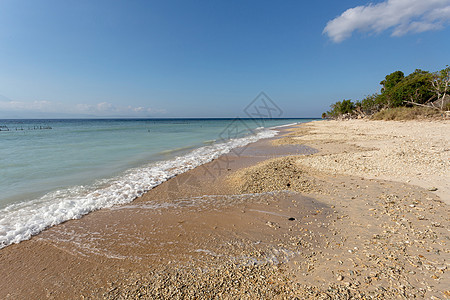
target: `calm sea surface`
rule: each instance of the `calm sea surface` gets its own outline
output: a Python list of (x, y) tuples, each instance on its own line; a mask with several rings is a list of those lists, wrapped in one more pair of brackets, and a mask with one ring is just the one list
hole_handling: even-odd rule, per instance
[(268, 120), (234, 119), (145, 119), (131, 120), (116, 119), (114, 120), (0, 120), (0, 248), (27, 239), (46, 228), (70, 219), (77, 218), (91, 211), (116, 204), (130, 202), (138, 196), (173, 176), (210, 161), (236, 147), (243, 146), (259, 139), (274, 136), (277, 132), (271, 127), (289, 124), (312, 121), (309, 119), (274, 119)]

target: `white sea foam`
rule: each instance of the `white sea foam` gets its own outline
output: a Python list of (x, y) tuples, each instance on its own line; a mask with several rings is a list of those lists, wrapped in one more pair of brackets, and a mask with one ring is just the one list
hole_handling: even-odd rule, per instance
[(47, 228), (71, 219), (76, 219), (92, 211), (120, 204), (129, 203), (147, 191), (176, 175), (184, 172), (211, 161), (216, 158), (229, 152), (234, 148), (241, 147), (261, 139), (275, 136), (278, 132), (274, 130), (262, 130), (251, 136), (229, 140), (227, 142), (209, 145), (194, 150), (185, 155), (169, 160), (150, 164), (142, 167), (129, 170), (120, 176), (108, 179), (100, 180), (89, 186), (78, 186), (49, 193), (38, 199), (8, 206), (0, 211), (0, 248), (25, 240)]
[(270, 127), (270, 129), (280, 128), (285, 127), (287, 127), (299, 124), (298, 122), (289, 124), (281, 125)]

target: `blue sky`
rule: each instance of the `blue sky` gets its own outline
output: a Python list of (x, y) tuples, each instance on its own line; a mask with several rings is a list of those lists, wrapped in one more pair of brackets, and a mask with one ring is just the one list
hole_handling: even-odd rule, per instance
[(449, 64), (450, 42), (450, 0), (322, 1), (109, 1), (60, 1), (34, 0), (30, 1), (2, 0), (0, 4), (0, 118), (33, 117), (244, 117), (243, 109), (263, 90), (284, 112), (283, 117), (319, 117), (333, 102), (344, 99), (359, 99), (380, 90), (379, 82), (388, 74), (399, 69), (408, 74), (418, 68), (431, 71), (439, 70)]

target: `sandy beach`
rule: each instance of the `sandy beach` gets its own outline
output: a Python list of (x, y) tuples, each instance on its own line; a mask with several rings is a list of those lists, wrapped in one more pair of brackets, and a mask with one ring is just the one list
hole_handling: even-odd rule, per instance
[(72, 298), (117, 299), (139, 298), (158, 299), (355, 299), (448, 299), (450, 295), (449, 205), (450, 201), (450, 121), (417, 121), (399, 122), (353, 120), (349, 121), (319, 121), (283, 128), (277, 137), (256, 142), (171, 179), (128, 204), (94, 212), (78, 220), (69, 221), (46, 230), (30, 240), (0, 249), (0, 299), (65, 299)]

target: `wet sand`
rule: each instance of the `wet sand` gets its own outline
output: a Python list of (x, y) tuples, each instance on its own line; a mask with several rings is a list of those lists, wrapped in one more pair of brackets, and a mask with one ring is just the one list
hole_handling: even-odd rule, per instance
[(312, 167), (302, 160), (322, 160), (324, 155), (363, 150), (360, 146), (341, 140), (337, 148), (330, 139), (306, 141), (316, 128), (309, 123), (295, 128), (286, 128), (275, 138), (257, 142), (169, 180), (129, 204), (94, 212), (78, 220), (69, 221), (49, 229), (27, 241), (0, 250), (0, 299), (56, 298), (161, 298), (165, 299), (206, 298), (280, 299), (297, 297), (301, 299), (388, 298), (449, 298), (448, 207), (435, 192), (405, 183), (342, 174)]

